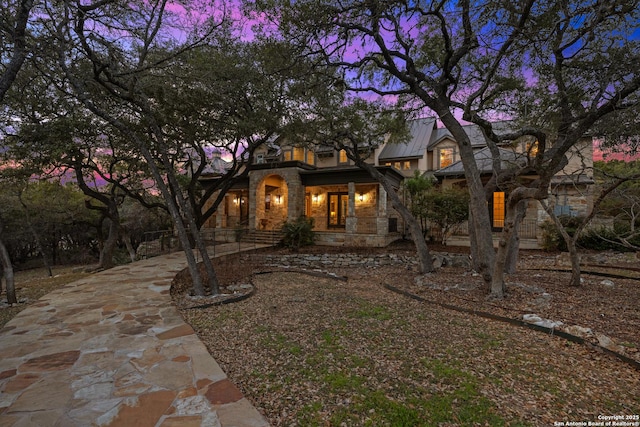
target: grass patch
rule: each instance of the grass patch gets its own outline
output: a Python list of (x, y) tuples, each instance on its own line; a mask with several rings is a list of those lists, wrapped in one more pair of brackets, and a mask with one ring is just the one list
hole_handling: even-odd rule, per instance
[(381, 305), (377, 305), (360, 299), (359, 304), (359, 308), (352, 313), (352, 317), (358, 319), (373, 319), (381, 321), (391, 320), (392, 315), (387, 307)]

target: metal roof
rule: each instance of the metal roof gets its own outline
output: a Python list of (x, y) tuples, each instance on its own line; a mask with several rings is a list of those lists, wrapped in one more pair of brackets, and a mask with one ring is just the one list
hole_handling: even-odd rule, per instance
[(408, 121), (411, 138), (406, 143), (390, 144), (386, 144), (379, 156), (379, 160), (402, 159), (423, 157), (426, 151), (435, 129), (436, 118), (425, 118)]
[[(474, 124), (469, 124), (462, 127), (469, 137), (472, 147), (479, 148), (487, 145), (487, 141), (480, 127)], [(434, 131), (430, 142), (428, 148), (431, 151), (439, 143), (444, 139), (447, 138), (451, 139), (455, 141), (455, 139), (447, 128), (439, 128)], [(492, 123), (494, 131), (499, 134), (507, 133), (513, 131), (513, 122), (497, 122)]]
[[(493, 173), (493, 158), (491, 152), (487, 146), (474, 153), (474, 158), (480, 173)], [(434, 172), (434, 176), (460, 176), (464, 175), (464, 167), (461, 160)], [(522, 160), (522, 155), (516, 154), (511, 150), (499, 148), (502, 168), (507, 168), (517, 163), (518, 159)]]

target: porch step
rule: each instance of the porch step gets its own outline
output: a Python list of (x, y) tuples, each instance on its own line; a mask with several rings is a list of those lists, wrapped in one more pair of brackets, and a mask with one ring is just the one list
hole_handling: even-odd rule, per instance
[(283, 237), (283, 233), (278, 230), (249, 230), (243, 234), (240, 240), (245, 243), (255, 243), (276, 245), (281, 241)]

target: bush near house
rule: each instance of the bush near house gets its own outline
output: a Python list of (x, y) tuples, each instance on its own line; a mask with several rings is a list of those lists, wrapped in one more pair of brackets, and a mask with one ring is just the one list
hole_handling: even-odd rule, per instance
[(284, 223), (282, 229), (284, 236), (282, 241), (283, 245), (295, 251), (297, 251), (302, 246), (312, 245), (314, 242), (314, 234), (313, 230), (314, 226), (314, 222), (313, 218), (301, 217), (294, 221), (289, 221)]
[[(616, 242), (620, 242), (620, 236), (628, 234), (627, 224), (616, 223), (613, 228), (608, 227), (604, 227), (591, 228), (585, 231), (579, 238), (576, 245), (582, 249), (604, 251), (605, 250), (628, 251), (632, 250)], [(566, 251), (568, 250), (565, 242), (556, 226), (551, 220), (547, 220), (540, 226), (542, 229), (542, 249), (549, 251)], [(569, 235), (573, 236), (577, 227), (585, 218), (578, 216), (560, 216), (559, 219), (562, 224)], [(640, 237), (631, 239), (631, 243), (640, 247)]]

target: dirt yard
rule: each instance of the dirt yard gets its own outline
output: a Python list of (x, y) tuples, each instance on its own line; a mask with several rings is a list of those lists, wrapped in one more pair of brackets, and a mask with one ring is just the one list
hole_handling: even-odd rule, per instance
[[(348, 425), (425, 425), (522, 425), (541, 426), (563, 421), (597, 421), (599, 415), (640, 415), (640, 372), (637, 366), (620, 360), (595, 345), (578, 344), (553, 335), (467, 313), (443, 308), (440, 303), (517, 320), (527, 313), (564, 324), (560, 327), (585, 334), (586, 343), (606, 344), (630, 359), (640, 359), (640, 311), (640, 280), (587, 274), (580, 288), (567, 287), (569, 273), (557, 271), (556, 254), (522, 251), (519, 272), (508, 277), (508, 297), (501, 301), (487, 301), (487, 289), (473, 272), (458, 268), (444, 268), (433, 274), (419, 275), (409, 266), (388, 266), (372, 268), (326, 268), (326, 272), (298, 272), (266, 264), (260, 254), (274, 253), (272, 249), (253, 255), (242, 254), (215, 261), (220, 280), (241, 295), (249, 282), (255, 289), (255, 294), (240, 302), (203, 308), (204, 300), (194, 300), (184, 295), (189, 283), (183, 274), (174, 286), (174, 297), (187, 321), (192, 324), (218, 362), (245, 394), (275, 425)], [(622, 271), (611, 267), (627, 267), (624, 274), (636, 277), (634, 260), (609, 254), (606, 270), (621, 275)], [(310, 247), (305, 252), (353, 251), (368, 255), (372, 251)], [(412, 254), (412, 246), (398, 244), (386, 249), (398, 254)], [(425, 300), (421, 302), (388, 289), (388, 285)], [(602, 274), (605, 265), (589, 268)]]

